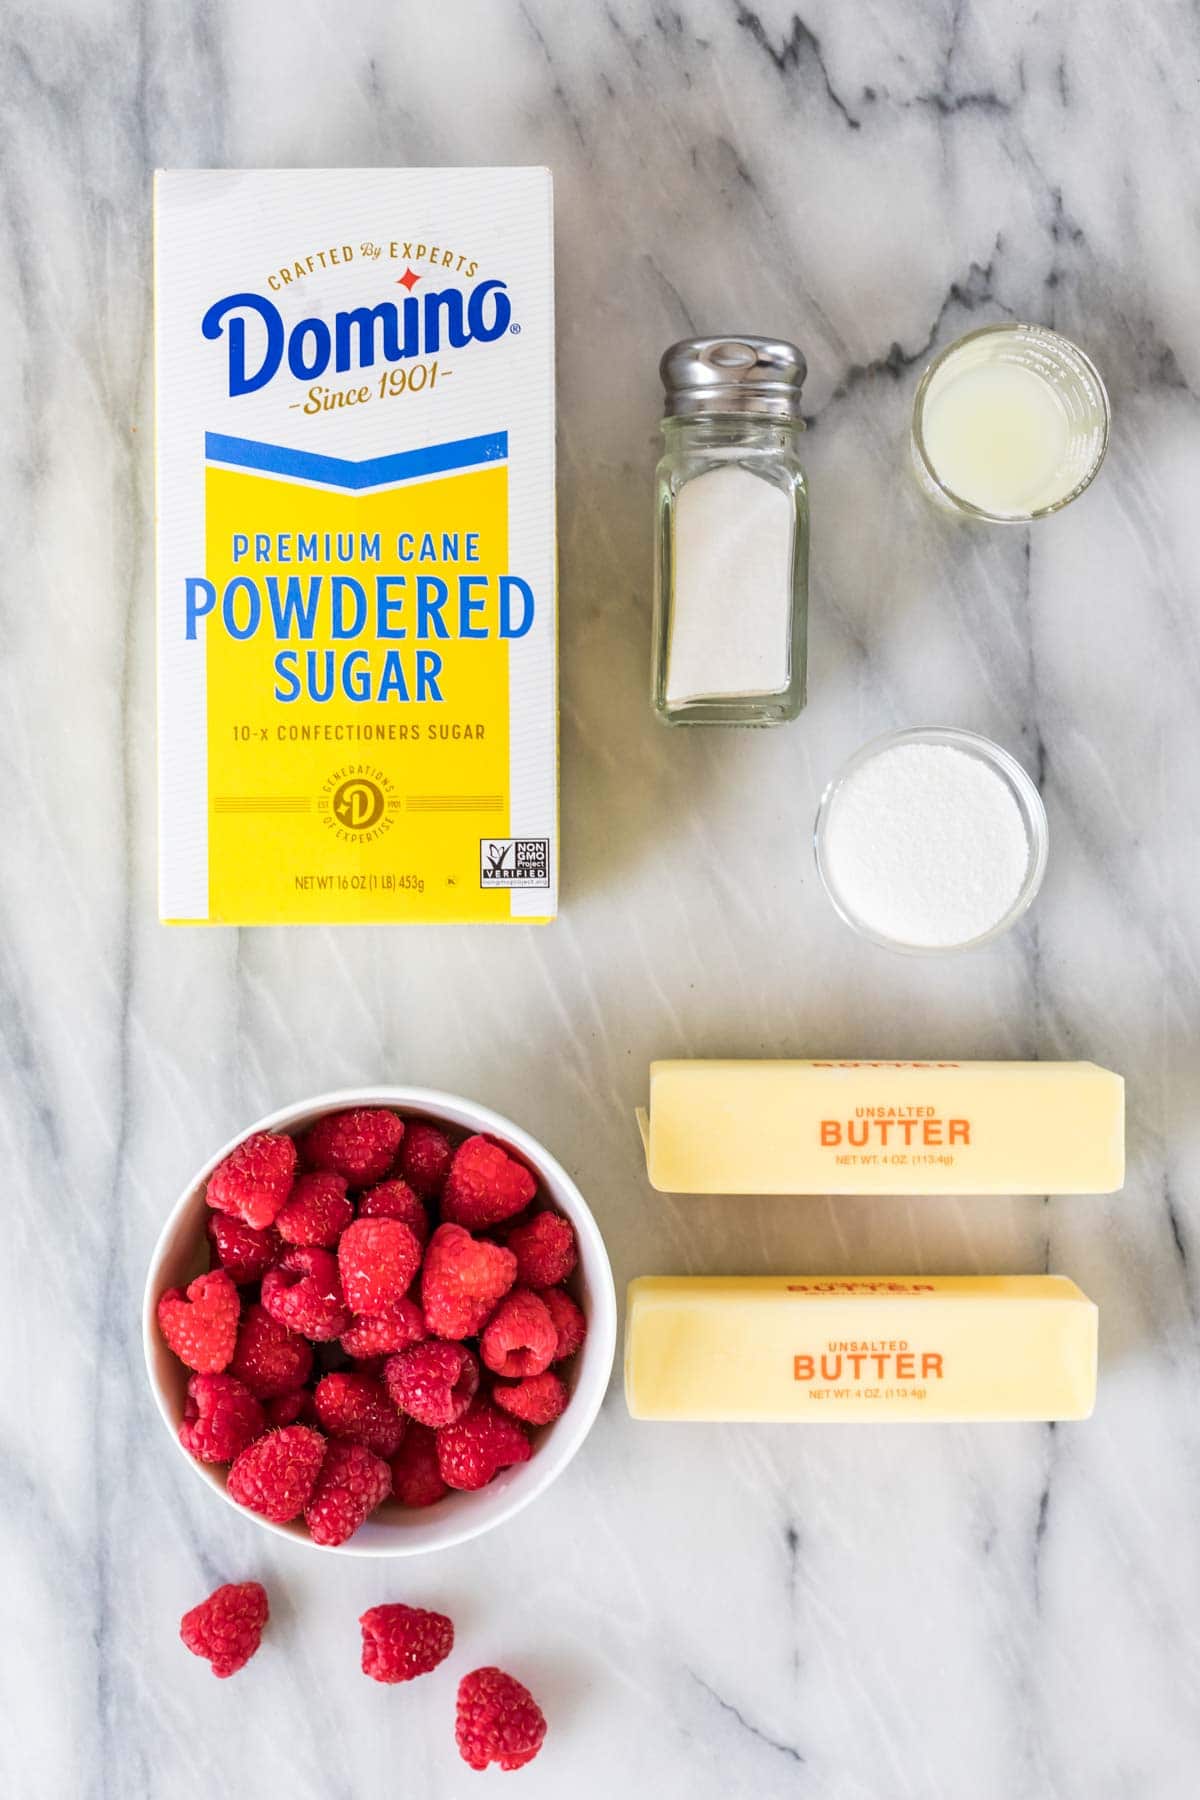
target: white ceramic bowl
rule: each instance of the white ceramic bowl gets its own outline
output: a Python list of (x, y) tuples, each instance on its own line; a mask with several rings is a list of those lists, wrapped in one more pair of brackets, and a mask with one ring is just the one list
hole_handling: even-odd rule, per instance
[(578, 1241), (579, 1265), (569, 1284), (586, 1315), (588, 1330), (582, 1349), (563, 1369), (572, 1396), (561, 1418), (537, 1432), (530, 1461), (502, 1472), (482, 1491), (450, 1494), (430, 1508), (407, 1510), (389, 1503), (332, 1553), (365, 1556), (402, 1556), (437, 1550), (473, 1538), (508, 1520), (544, 1492), (568, 1464), (589, 1432), (605, 1394), (614, 1358), (617, 1310), (610, 1263), (598, 1227), (579, 1190), (563, 1168), (535, 1139), (504, 1117), (461, 1097), (422, 1088), (379, 1087), (325, 1094), (281, 1110), (249, 1125), (215, 1153), (189, 1182), (169, 1214), (151, 1259), (144, 1297), (143, 1332), (146, 1367), (159, 1412), (176, 1448), (196, 1474), (243, 1517), (276, 1534), (318, 1550), (302, 1524), (275, 1525), (235, 1504), (226, 1493), (226, 1469), (196, 1462), (177, 1440), (189, 1374), (161, 1339), (156, 1320), (157, 1301), (165, 1289), (184, 1285), (209, 1265), (204, 1188), (214, 1168), (250, 1133), (263, 1130), (301, 1131), (323, 1114), (361, 1106), (386, 1106), (470, 1133), (483, 1133), (511, 1150), (539, 1176), (541, 1195), (571, 1220)]

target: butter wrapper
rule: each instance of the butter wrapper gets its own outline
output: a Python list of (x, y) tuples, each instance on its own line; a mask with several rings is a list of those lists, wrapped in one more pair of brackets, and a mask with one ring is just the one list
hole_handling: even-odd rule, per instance
[(1120, 1076), (1091, 1063), (828, 1060), (662, 1061), (651, 1064), (649, 1110), (638, 1115), (650, 1182), (658, 1190), (687, 1194), (1107, 1194), (1119, 1190), (1125, 1178), (1124, 1083)]
[(1097, 1380), (1098, 1308), (1071, 1280), (1056, 1276), (642, 1277), (629, 1286), (626, 1321), (625, 1388), (630, 1416), (644, 1420), (827, 1423), (1058, 1421), (1087, 1419), (1094, 1408)]

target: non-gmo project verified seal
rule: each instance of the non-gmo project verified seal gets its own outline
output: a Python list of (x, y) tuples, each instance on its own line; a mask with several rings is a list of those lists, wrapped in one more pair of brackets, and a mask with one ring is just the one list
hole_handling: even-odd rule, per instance
[(480, 840), (480, 888), (548, 888), (550, 884), (549, 871), (549, 838), (485, 838)]

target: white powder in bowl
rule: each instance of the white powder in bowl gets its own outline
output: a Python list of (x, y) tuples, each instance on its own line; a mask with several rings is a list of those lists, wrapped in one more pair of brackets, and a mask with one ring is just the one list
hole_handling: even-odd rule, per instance
[(829, 880), (846, 910), (871, 932), (917, 948), (951, 948), (989, 932), (1011, 908), (1022, 886), (1029, 863), (1029, 843), (1019, 804), (1002, 776), (975, 755), (948, 745), (899, 743), (881, 751), (850, 773), (833, 796), (825, 826), (823, 857)]

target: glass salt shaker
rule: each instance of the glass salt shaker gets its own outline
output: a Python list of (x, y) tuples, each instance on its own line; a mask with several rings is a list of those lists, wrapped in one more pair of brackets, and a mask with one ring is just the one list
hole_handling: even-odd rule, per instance
[(653, 636), (652, 704), (659, 718), (669, 724), (774, 725), (796, 717), (806, 701), (808, 500), (795, 439), (804, 426), (799, 403), (807, 364), (799, 348), (785, 341), (754, 336), (688, 338), (669, 347), (659, 366), (666, 394), (663, 425), (665, 451), (657, 470), (655, 598)]

